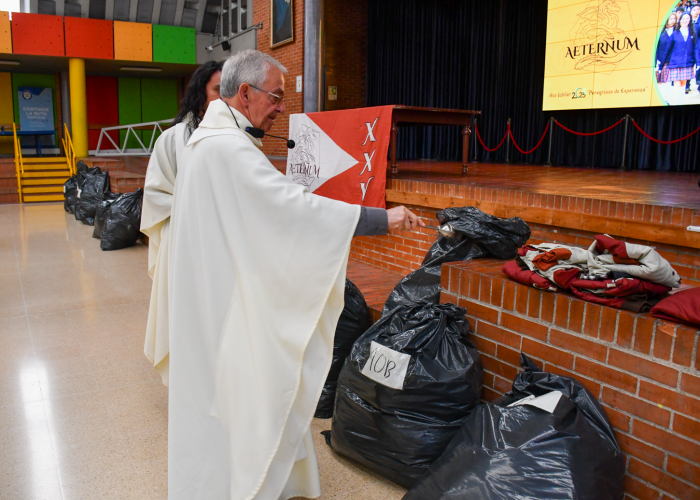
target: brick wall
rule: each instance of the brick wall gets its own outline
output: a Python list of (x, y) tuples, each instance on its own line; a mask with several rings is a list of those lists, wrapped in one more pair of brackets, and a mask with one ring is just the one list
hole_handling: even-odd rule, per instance
[(481, 354), (484, 367), (484, 398), (490, 401), (510, 389), (512, 381), (519, 369), (518, 359), (521, 351), (536, 359), (545, 370), (577, 378), (601, 401), (615, 429), (619, 443), (627, 457), (626, 497), (641, 500), (700, 499), (700, 358), (697, 354), (698, 332), (692, 328), (651, 318), (648, 314), (636, 314), (584, 302), (566, 294), (553, 294), (515, 283), (500, 273), (501, 261), (483, 259), (477, 261), (447, 264), (442, 269), (442, 301), (456, 303), (465, 308), (474, 334), (472, 338)]
[[(366, 103), (366, 65), (368, 8), (366, 0), (356, 0), (352, 2), (337, 0), (326, 0), (324, 4), (326, 35), (325, 43), (326, 93), (325, 109), (329, 111), (365, 107)], [(337, 86), (337, 101), (328, 100), (327, 86)]]
[[(418, 268), (436, 236), (435, 231), (422, 229), (418, 231), (403, 231), (384, 236), (354, 238), (351, 250), (351, 257), (374, 266), (405, 274), (409, 273)], [(621, 240), (655, 247), (660, 254), (669, 261), (682, 278), (683, 284), (700, 287), (700, 252), (690, 248), (621, 237), (612, 235)], [(528, 243), (554, 242), (588, 249), (596, 233), (551, 226), (529, 223), (532, 236)], [(437, 209), (408, 205), (407, 208), (420, 216), (426, 224), (435, 225)], [(388, 203), (387, 208), (397, 205), (393, 203)]]
[[(436, 231), (425, 229), (414, 231), (400, 231), (384, 236), (360, 237), (353, 238), (350, 257), (365, 263), (405, 275), (419, 268), (427, 252), (437, 236)], [(406, 207), (423, 219), (426, 224), (435, 225), (436, 220), (435, 214), (438, 210), (414, 206)], [(388, 203), (386, 208), (391, 208), (397, 204)]]
[[(270, 48), (271, 41), (270, 32), (270, 0), (253, 0), (253, 24), (263, 22), (263, 28), (257, 31), (257, 50), (270, 54), (284, 65), (288, 70), (285, 83), (286, 96), (285, 101), (285, 113), (279, 116), (270, 132), (272, 135), (287, 136), (289, 129), (289, 115), (303, 112), (303, 92), (296, 93), (296, 76), (303, 76), (304, 26), (304, 0), (294, 0), (294, 41), (285, 45), (275, 48)], [(264, 140), (263, 152), (268, 155), (275, 156), (287, 156), (287, 148), (284, 142), (279, 140), (269, 138)]]

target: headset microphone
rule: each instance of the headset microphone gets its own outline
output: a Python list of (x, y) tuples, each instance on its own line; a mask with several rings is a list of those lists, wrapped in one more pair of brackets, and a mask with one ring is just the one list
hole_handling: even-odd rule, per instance
[[(254, 127), (246, 127), (244, 131), (252, 136), (252, 137), (260, 139), (267, 135), (267, 136), (280, 139), (285, 140), (289, 149), (293, 149), (295, 146), (295, 142), (290, 139), (286, 139), (282, 137), (266, 134), (263, 129), (258, 128)], [(234, 114), (230, 107), (222, 97), (220, 100), (226, 104), (238, 128), (241, 129)]]
[(266, 136), (280, 139), (285, 140), (289, 149), (293, 149), (295, 146), (295, 142), (290, 139), (286, 139), (282, 137), (266, 134), (262, 129), (253, 127), (246, 127), (245, 131), (255, 138), (261, 139)]

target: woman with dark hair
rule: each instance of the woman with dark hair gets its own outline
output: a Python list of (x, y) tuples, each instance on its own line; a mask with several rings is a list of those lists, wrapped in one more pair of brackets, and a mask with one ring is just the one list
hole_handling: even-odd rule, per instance
[(672, 93), (673, 101), (669, 100), (670, 104), (682, 104), (685, 93), (686, 82), (694, 77), (694, 67), (696, 63), (696, 34), (689, 12), (684, 12), (680, 17), (676, 25), (676, 29), (671, 37), (667, 59), (670, 71), (669, 78), (673, 83)]
[(142, 208), (141, 231), (149, 237), (148, 271), (153, 281), (144, 350), (146, 356), (160, 374), (164, 384), (168, 386), (169, 366), (168, 279), (169, 257), (169, 232), (174, 186), (177, 173), (177, 162), (191, 134), (198, 126), (210, 102), (220, 99), (219, 88), (221, 78), (222, 62), (210, 61), (198, 67), (191, 78), (181, 103), (181, 108), (171, 127), (156, 140), (146, 174)]
[(664, 29), (661, 34), (657, 45), (656, 58), (656, 67), (657, 83), (665, 100), (669, 101), (668, 94), (673, 91), (670, 82), (670, 72), (667, 58), (672, 36), (677, 19), (676, 14), (672, 12), (669, 16)]

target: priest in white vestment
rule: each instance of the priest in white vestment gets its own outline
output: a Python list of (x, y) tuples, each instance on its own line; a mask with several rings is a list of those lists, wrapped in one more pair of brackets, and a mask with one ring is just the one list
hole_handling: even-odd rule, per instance
[(269, 55), (246, 50), (231, 57), (224, 65), (221, 84), (222, 100), (211, 103), (198, 129), (192, 134), (179, 162), (172, 213), (170, 284), (169, 500), (286, 500), (295, 496), (320, 497), (320, 483), (310, 425), (331, 360), (334, 332), (344, 304), (345, 273), (352, 235), (383, 234), (389, 229), (409, 229), (423, 223), (402, 206), (388, 210), (363, 208), (311, 194), (305, 187), (292, 183), (271, 164), (260, 150), (261, 142), (245, 132), (246, 126), (269, 130), (278, 114), (284, 112), (284, 67)]
[(148, 273), (153, 281), (151, 295), (144, 348), (144, 353), (155, 369), (161, 376), (163, 382), (167, 387), (169, 373), (168, 283), (169, 243), (169, 232), (173, 193), (177, 171), (177, 162), (193, 130), (197, 128), (210, 102), (220, 99), (219, 89), (222, 64), (216, 61), (209, 61), (201, 66), (193, 73), (182, 101), (180, 111), (174, 120), (174, 124), (169, 128), (156, 140), (146, 173), (140, 230), (149, 237)]

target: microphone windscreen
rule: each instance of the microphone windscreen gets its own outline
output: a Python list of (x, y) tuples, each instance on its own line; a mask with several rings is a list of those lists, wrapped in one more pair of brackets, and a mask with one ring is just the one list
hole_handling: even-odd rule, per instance
[(288, 149), (293, 149), (295, 146), (295, 141), (288, 139), (287, 141), (287, 145)]
[(262, 139), (265, 135), (263, 130), (259, 128), (251, 127), (246, 127), (245, 131), (255, 138)]

